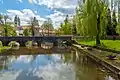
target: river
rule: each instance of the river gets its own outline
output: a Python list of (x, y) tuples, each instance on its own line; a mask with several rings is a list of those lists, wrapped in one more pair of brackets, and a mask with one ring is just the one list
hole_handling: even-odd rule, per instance
[(111, 75), (109, 71), (106, 70), (102, 67), (86, 56), (85, 54), (78, 50), (74, 48), (74, 49), (67, 48), (65, 49), (54, 48), (51, 50), (46, 50), (40, 49), (38, 48), (33, 50), (33, 47), (32, 49), (20, 48), (21, 49), (7, 51), (5, 55), (1, 55), (0, 58), (0, 80), (119, 80)]

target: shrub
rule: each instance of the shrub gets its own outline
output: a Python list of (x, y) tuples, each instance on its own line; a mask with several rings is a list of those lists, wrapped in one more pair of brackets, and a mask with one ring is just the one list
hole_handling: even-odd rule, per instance
[(0, 47), (3, 47), (2, 41), (0, 41)]
[(28, 47), (32, 47), (32, 43), (34, 42), (31, 41), (29, 41), (25, 43), (25, 46)]

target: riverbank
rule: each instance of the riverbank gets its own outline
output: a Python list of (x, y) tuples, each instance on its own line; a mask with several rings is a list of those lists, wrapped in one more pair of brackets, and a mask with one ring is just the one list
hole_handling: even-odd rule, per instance
[[(111, 70), (109, 71), (113, 73), (118, 77), (119, 77), (120, 80), (120, 56), (118, 56), (113, 60), (108, 59), (108, 57), (107, 56), (111, 54), (113, 54), (111, 51), (111, 53), (106, 51), (99, 50), (94, 48), (91, 49), (93, 50), (87, 50), (87, 47), (82, 48), (82, 46), (80, 45), (73, 44), (73, 46), (79, 49), (81, 50), (79, 51), (82, 51), (89, 57), (101, 65), (108, 70)], [(118, 55), (117, 53), (113, 53), (115, 54)], [(104, 69), (103, 70), (104, 72)]]
[(5, 51), (11, 48), (12, 47), (6, 46), (2, 47), (0, 47), (0, 53)]
[[(116, 41), (110, 40), (101, 40), (101, 48), (109, 49), (117, 51), (120, 51), (120, 40), (114, 40)], [(87, 40), (83, 41), (76, 41), (80, 44), (92, 46), (95, 46), (95, 41), (93, 40)]]

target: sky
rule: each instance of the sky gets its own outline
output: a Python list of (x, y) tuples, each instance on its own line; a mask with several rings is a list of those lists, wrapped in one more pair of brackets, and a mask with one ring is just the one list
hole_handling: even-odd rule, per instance
[(71, 16), (75, 13), (75, 9), (77, 4), (77, 0), (0, 0), (0, 14), (7, 15), (9, 16), (8, 22), (9, 21), (13, 22), (14, 20), (15, 15), (18, 15), (20, 17), (21, 21), (21, 25), (27, 25), (30, 20), (31, 17), (36, 17), (40, 22), (41, 25), (46, 19), (51, 18), (52, 22), (53, 22), (53, 26), (56, 28), (57, 27), (59, 27), (60, 23), (64, 21), (65, 16), (68, 14), (70, 16)]

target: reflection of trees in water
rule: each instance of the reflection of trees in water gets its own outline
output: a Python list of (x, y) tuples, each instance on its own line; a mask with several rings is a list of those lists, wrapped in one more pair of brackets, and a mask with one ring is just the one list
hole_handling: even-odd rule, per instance
[(10, 55), (12, 56), (1, 56), (0, 61), (0, 70), (8, 70), (8, 68), (11, 64), (12, 66), (12, 62), (13, 64), (17, 59), (19, 56), (15, 55), (17, 56)]
[(8, 67), (6, 64), (7, 64), (7, 56), (1, 56), (0, 59), (0, 70), (4, 70), (9, 68)]
[(37, 55), (32, 55), (33, 59), (32, 57), (32, 61), (36, 60)]
[(49, 59), (47, 60), (51, 60), (51, 58), (52, 54), (48, 54), (45, 56)]
[(67, 64), (71, 62), (71, 54), (70, 53), (66, 53), (62, 55), (64, 56), (64, 58), (63, 60), (65, 64), (66, 62)]
[[(80, 51), (76, 51), (76, 54), (75, 54), (74, 55), (73, 61), (74, 60), (75, 60), (74, 64), (75, 68), (76, 76), (76, 80), (105, 80), (105, 76), (106, 77), (108, 78), (109, 74), (108, 76), (106, 72), (102, 72), (98, 69), (101, 68), (97, 65), (100, 65), (94, 62), (96, 61), (94, 61), (90, 58), (84, 53)], [(76, 60), (74, 59), (75, 57), (75, 55), (76, 55)]]
[(64, 63), (74, 63), (78, 60), (76, 59), (79, 59), (78, 55), (79, 56), (77, 52), (75, 51), (71, 51), (71, 53), (65, 53), (61, 55), (62, 60), (63, 58)]
[(104, 80), (105, 74), (104, 74), (97, 70), (97, 68), (95, 64), (96, 63), (93, 63), (91, 59), (86, 56), (85, 53), (84, 53), (80, 51), (79, 52), (78, 56), (79, 54), (79, 59), (77, 59), (75, 63), (75, 67), (76, 71), (75, 69), (76, 75), (76, 80)]

